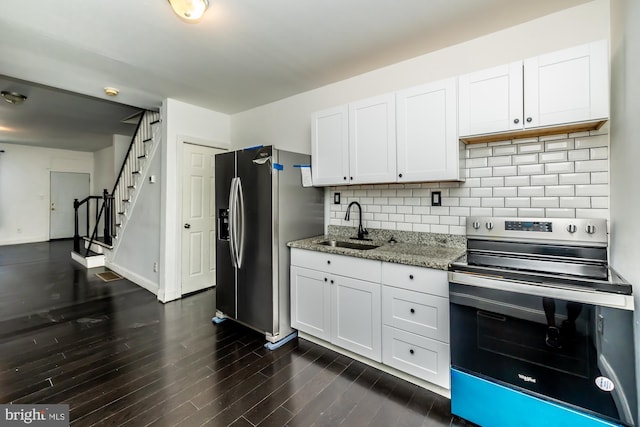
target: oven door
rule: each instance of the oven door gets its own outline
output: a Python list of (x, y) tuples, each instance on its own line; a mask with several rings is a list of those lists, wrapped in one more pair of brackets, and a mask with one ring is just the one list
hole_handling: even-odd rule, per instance
[(633, 343), (633, 320), (632, 301), (630, 296), (548, 287), (477, 276), (473, 274), (450, 272), (451, 364), (453, 368), (546, 399), (568, 404), (627, 425), (635, 425), (637, 418), (636, 392)]

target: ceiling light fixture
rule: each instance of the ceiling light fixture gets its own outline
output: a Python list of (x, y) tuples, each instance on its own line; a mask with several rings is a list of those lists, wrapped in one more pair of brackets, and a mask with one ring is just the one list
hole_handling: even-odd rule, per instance
[(168, 0), (174, 12), (182, 19), (189, 23), (197, 22), (202, 17), (209, 5), (209, 0)]
[(6, 102), (17, 105), (18, 104), (22, 104), (27, 98), (26, 96), (16, 92), (2, 91), (0, 94), (5, 100)]

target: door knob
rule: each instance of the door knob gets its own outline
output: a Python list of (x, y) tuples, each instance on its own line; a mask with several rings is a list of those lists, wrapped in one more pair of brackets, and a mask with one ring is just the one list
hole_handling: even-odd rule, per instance
[(186, 229), (190, 229), (191, 225), (187, 223), (184, 225), (185, 230)]

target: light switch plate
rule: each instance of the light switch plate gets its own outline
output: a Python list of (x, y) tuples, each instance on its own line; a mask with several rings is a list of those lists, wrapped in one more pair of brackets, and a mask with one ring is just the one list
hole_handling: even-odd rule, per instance
[(341, 202), (340, 201), (340, 194), (339, 192), (335, 192), (334, 195), (334, 204), (338, 204), (338, 206)]
[(434, 191), (432, 192), (431, 193), (431, 205), (434, 206), (441, 206), (441, 192), (439, 191)]

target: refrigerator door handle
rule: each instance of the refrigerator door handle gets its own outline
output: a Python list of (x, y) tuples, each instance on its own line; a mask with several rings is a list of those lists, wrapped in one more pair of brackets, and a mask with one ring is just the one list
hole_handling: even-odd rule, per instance
[(236, 245), (236, 191), (237, 186), (236, 182), (237, 178), (232, 178), (231, 183), (229, 194), (229, 241), (230, 245), (229, 246), (232, 263), (234, 268), (237, 268)]
[(238, 268), (241, 268), (244, 256), (245, 226), (245, 211), (243, 191), (242, 186), (241, 179), (237, 177), (237, 198), (239, 211), (238, 212), (240, 220), (239, 221), (239, 234), (237, 243), (236, 247), (237, 257), (237, 264)]

